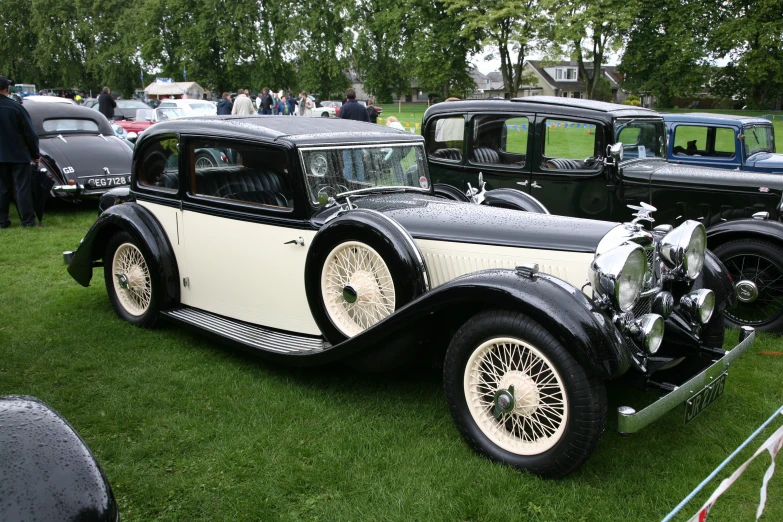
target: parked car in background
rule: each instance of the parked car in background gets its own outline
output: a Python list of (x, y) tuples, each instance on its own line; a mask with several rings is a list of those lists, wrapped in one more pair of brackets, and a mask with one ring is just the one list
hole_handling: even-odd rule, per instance
[[(129, 119), (133, 120), (136, 119), (137, 111), (140, 110), (151, 109), (151, 107), (145, 103), (139, 100), (125, 99), (118, 99), (116, 102), (117, 106), (114, 111), (115, 120), (125, 119)], [(97, 109), (97, 104), (93, 108)]]
[(93, 522), (119, 522), (119, 510), (109, 482), (92, 452), (73, 427), (52, 407), (36, 398), (27, 396), (0, 396), (0, 460), (2, 467), (0, 474), (0, 519), (6, 521), (37, 520), (55, 522), (88, 521)]
[(72, 99), (55, 96), (43, 95), (28, 95), (23, 98), (24, 103), (30, 102), (41, 103), (53, 103), (60, 104), (77, 105)]
[(339, 101), (328, 100), (326, 101), (322, 101), (321, 104), (322, 107), (331, 107), (335, 109), (335, 116), (339, 116), (340, 110), (342, 106), (343, 102)]
[(334, 117), (337, 115), (337, 111), (336, 107), (331, 106), (322, 104), (320, 107), (316, 107), (311, 110), (310, 116), (315, 117)]
[[(383, 108), (377, 105), (373, 105), (379, 117), (382, 114), (383, 110)], [(359, 101), (358, 103), (364, 107), (366, 108), (367, 106), (367, 102), (365, 101)]]
[(31, 95), (36, 95), (38, 92), (35, 84), (23, 84), (17, 83), (12, 86), (11, 91), (16, 94), (21, 98)]
[[(662, 116), (652, 110), (578, 99), (539, 96), (507, 100), (471, 100), (436, 104), (427, 110), (422, 121), (432, 181), (453, 186), (451, 196), (465, 200), (469, 182), (475, 184), (480, 172), (490, 188), (515, 189), (530, 193), (554, 214), (594, 219), (627, 221), (635, 211), (627, 207), (640, 201), (658, 208), (654, 223), (659, 227), (677, 226), (688, 220), (699, 220), (707, 229), (708, 244), (729, 270), (739, 297), (738, 307), (725, 312), (731, 325), (747, 325), (770, 331), (783, 333), (783, 176), (760, 171), (741, 172), (667, 162), (667, 129)], [(746, 150), (753, 151), (772, 136), (768, 124), (755, 121), (748, 126), (744, 142)], [(509, 206), (509, 202), (496, 198), (486, 204)]]
[(183, 110), (185, 116), (212, 116), (217, 114), (217, 109), (216, 105), (208, 101), (204, 100), (180, 99), (174, 100), (162, 100), (158, 108), (179, 108)]
[(121, 126), (129, 133), (133, 132), (138, 135), (152, 125), (161, 121), (166, 121), (179, 118), (184, 117), (185, 113), (184, 109), (177, 107), (167, 107), (154, 109), (150, 108), (142, 109), (138, 109), (133, 120), (116, 120), (115, 123)]
[(675, 114), (662, 114), (668, 131), (667, 157), (670, 162), (687, 165), (694, 165), (728, 169), (783, 174), (783, 154), (776, 154), (774, 130), (772, 123), (765, 118), (734, 115), (695, 113), (679, 113)]
[[(705, 226), (692, 220), (652, 233), (642, 229), (651, 212), (642, 207), (633, 222), (622, 224), (516, 211), (442, 199), (432, 189), (422, 137), (356, 121), (314, 119), (304, 126), (295, 117), (185, 119), (157, 124), (145, 131), (136, 146), (131, 187), (113, 190), (100, 198), (103, 211), (75, 251), (63, 253), (70, 275), (86, 287), (100, 265), (111, 304), (120, 318), (143, 328), (165, 319), (195, 328), (204, 335), (286, 364), (315, 365), (344, 360), (364, 370), (380, 371), (413, 359), (443, 362), (445, 397), (457, 426), (472, 447), (487, 457), (547, 477), (561, 477), (578, 468), (593, 452), (606, 425), (607, 403), (604, 380), (625, 376), (625, 383), (665, 390), (667, 394), (645, 409), (620, 408), (618, 430), (631, 434), (697, 395), (687, 408), (689, 420), (722, 392), (726, 366), (753, 343), (753, 328), (745, 328), (737, 346), (725, 353), (722, 310), (734, 300), (733, 288), (723, 266), (706, 249)], [(199, 164), (201, 150), (222, 150), (226, 158), (216, 165)], [(516, 192), (516, 201), (533, 199)]]
[(132, 151), (125, 142), (116, 136), (111, 124), (104, 116), (96, 111), (73, 104), (33, 103), (25, 100), (25, 107), (30, 115), (35, 130), (38, 136), (41, 155), (41, 167), (46, 168), (46, 173), (55, 183), (52, 192), (57, 197), (71, 201), (77, 201), (83, 198), (99, 196), (114, 186), (128, 185), (130, 178)]

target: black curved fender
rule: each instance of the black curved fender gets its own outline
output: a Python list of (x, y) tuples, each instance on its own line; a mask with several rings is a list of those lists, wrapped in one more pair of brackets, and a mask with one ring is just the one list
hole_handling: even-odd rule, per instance
[(98, 214), (99, 216), (110, 207), (129, 201), (133, 201), (133, 197), (130, 192), (130, 188), (127, 186), (121, 187), (113, 188), (102, 194), (99, 201)]
[(708, 247), (712, 250), (719, 245), (734, 239), (745, 239), (749, 237), (756, 237), (760, 239), (766, 238), (783, 244), (783, 223), (765, 219), (741, 219), (731, 221), (723, 222), (707, 229)]
[(178, 268), (174, 253), (163, 228), (158, 221), (147, 209), (133, 202), (127, 202), (111, 207), (101, 214), (87, 233), (68, 266), (68, 273), (82, 286), (89, 286), (93, 273), (94, 261), (101, 259), (110, 237), (120, 231), (125, 231), (139, 241), (142, 252), (147, 260), (151, 274), (155, 275), (162, 282), (166, 292), (165, 303), (178, 303), (180, 299), (180, 290)]
[(470, 202), (469, 198), (460, 190), (452, 185), (439, 183), (433, 184), (433, 191), (435, 196), (450, 200), (462, 202)]
[[(314, 365), (344, 358), (361, 351), (370, 351), (398, 335), (410, 330), (420, 331), (437, 323), (435, 315), (449, 314), (465, 306), (479, 304), (485, 308), (499, 308), (518, 311), (529, 316), (550, 332), (588, 371), (600, 378), (610, 378), (620, 376), (628, 370), (630, 364), (625, 345), (620, 333), (607, 316), (582, 292), (563, 281), (547, 274), (537, 274), (529, 278), (509, 269), (494, 269), (469, 274), (453, 280), (426, 293), (367, 330), (319, 354), (296, 356), (302, 358), (299, 364)], [(292, 356), (285, 356), (287, 362), (291, 362)]]
[(519, 190), (506, 188), (500, 188), (487, 191), (484, 196), (484, 200), (481, 204), (494, 207), (498, 207), (537, 213), (550, 214), (548, 210), (542, 203), (532, 196)]
[(119, 516), (118, 509), (110, 484), (94, 456), (79, 435), (61, 415), (45, 403), (33, 397), (21, 396), (0, 397), (0, 461), (3, 469), (0, 473), (0, 520), (76, 521), (93, 522), (116, 522)]

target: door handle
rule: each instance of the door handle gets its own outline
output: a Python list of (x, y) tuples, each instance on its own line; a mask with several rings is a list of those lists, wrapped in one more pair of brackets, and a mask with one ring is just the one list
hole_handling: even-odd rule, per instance
[(532, 188), (541, 188), (543, 187), (536, 182), (538, 181), (533, 181), (533, 183), (531, 185)]
[(298, 239), (291, 240), (284, 243), (285, 244), (295, 244), (300, 246), (304, 246), (304, 239), (301, 237), (296, 238)]
[(528, 180), (526, 180), (522, 182), (517, 182), (517, 184), (524, 187), (528, 185)]

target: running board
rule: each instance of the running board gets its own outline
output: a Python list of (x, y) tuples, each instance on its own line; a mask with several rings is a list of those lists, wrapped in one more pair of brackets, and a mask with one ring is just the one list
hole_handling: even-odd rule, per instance
[(206, 331), (223, 339), (255, 349), (286, 355), (303, 355), (319, 353), (331, 346), (321, 338), (306, 336), (282, 332), (230, 319), (198, 309), (189, 307), (180, 307), (160, 312), (164, 317)]

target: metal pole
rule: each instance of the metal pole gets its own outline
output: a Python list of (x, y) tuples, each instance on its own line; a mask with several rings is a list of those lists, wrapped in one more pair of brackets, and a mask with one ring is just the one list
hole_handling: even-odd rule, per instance
[(748, 438), (706, 478), (660, 522), (668, 522), (688, 503), (738, 454), (758, 435), (779, 415), (783, 414), (783, 406), (782, 406), (770, 417)]

